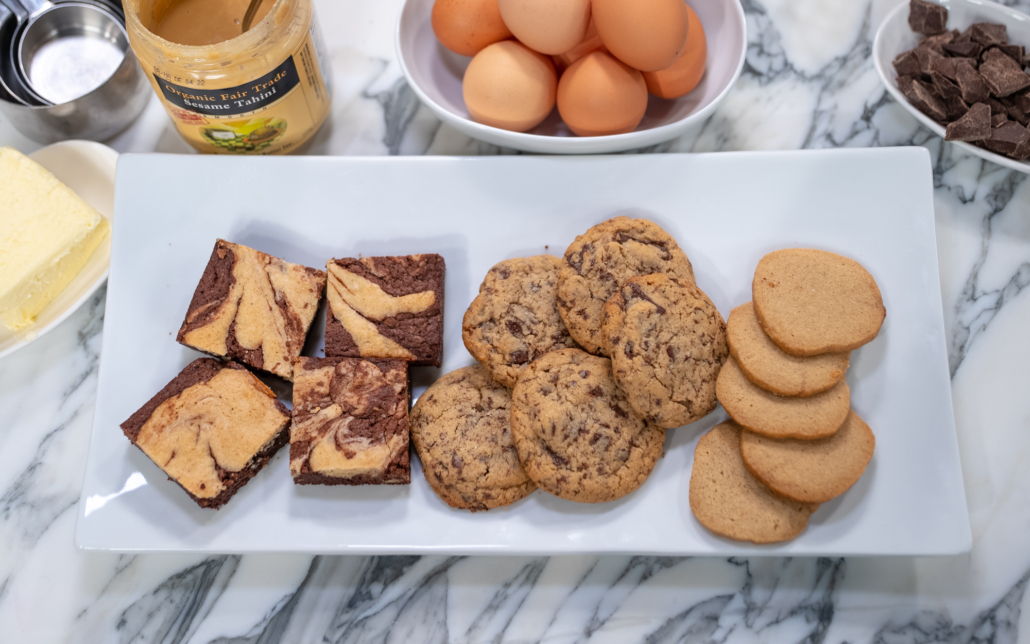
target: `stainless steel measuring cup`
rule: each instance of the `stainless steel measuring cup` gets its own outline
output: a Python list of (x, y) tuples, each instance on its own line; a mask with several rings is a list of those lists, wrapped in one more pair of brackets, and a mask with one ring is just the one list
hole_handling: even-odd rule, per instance
[[(129, 47), (122, 14), (105, 1), (0, 0), (5, 3), (19, 21), (11, 44), (0, 43), (3, 50), (12, 52), (6, 65), (0, 70), (8, 84), (7, 92), (17, 98), (30, 97), (19, 104), (10, 100), (0, 100), (0, 111), (23, 133), (39, 142), (50, 142), (67, 138), (106, 139), (128, 126), (145, 106), (150, 96), (147, 82)], [(16, 80), (11, 81), (11, 66)]]

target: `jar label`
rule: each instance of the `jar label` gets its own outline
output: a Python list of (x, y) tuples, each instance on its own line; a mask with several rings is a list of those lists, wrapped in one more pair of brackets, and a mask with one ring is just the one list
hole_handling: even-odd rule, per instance
[(203, 89), (178, 85), (155, 74), (156, 83), (167, 101), (179, 107), (195, 113), (211, 116), (222, 116), (237, 115), (252, 112), (280, 99), (300, 83), (300, 79), (292, 55), (273, 70), (256, 80), (233, 87), (221, 89)]

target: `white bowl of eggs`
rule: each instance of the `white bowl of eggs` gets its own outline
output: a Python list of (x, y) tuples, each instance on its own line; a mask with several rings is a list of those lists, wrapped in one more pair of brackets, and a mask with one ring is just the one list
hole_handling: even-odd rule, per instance
[(501, 146), (545, 154), (610, 153), (653, 145), (680, 136), (706, 119), (727, 94), (741, 72), (747, 48), (746, 19), (738, 0), (463, 0), (406, 0), (397, 29), (396, 48), (402, 70), (414, 92), (441, 120), (469, 136)]

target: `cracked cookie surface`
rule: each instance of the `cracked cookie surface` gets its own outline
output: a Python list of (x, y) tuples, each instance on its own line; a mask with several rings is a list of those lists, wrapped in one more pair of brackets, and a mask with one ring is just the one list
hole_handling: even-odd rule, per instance
[(452, 507), (474, 511), (485, 510), (513, 503), (530, 494), (536, 487), (520, 464), (512, 439), (509, 417), (511, 397), (509, 390), (492, 379), (486, 369), (479, 364), (446, 373), (426, 390), (418, 400), (411, 413), (411, 434), (426, 480), (441, 499)]
[(502, 261), (490, 269), (483, 280), (478, 294), (467, 310), (463, 320), (462, 335), (465, 346), (476, 359), (485, 366), (495, 380), (508, 387), (513, 387), (521, 371), (536, 358), (552, 350), (577, 346), (559, 316), (556, 304), (557, 275), (562, 263), (559, 258), (547, 254)]
[(603, 332), (615, 379), (626, 393), (629, 403), (636, 413), (659, 427), (672, 428), (694, 422), (709, 413), (716, 405), (715, 383), (720, 369), (727, 356), (725, 325), (721, 316), (709, 298), (692, 283), (684, 283), (664, 273), (629, 278), (606, 303)]
[(630, 493), (642, 485), (663, 453), (665, 432), (635, 415), (611, 374), (610, 360), (576, 349), (563, 349), (546, 354), (532, 363), (520, 377), (512, 393), (511, 426), (516, 448), (528, 475), (539, 487), (561, 498), (582, 502), (602, 502), (615, 500)]
[(831, 353), (809, 357), (797, 357), (782, 351), (764, 332), (754, 312), (753, 305), (749, 302), (738, 307), (731, 312), (727, 324), (727, 338), (730, 351), (749, 380), (766, 390), (781, 396), (810, 396), (827, 390), (842, 380), (849, 366), (849, 352)]
[(621, 216), (610, 219), (592, 227), (573, 241), (564, 254), (564, 264), (558, 277), (558, 307), (561, 317), (573, 338), (590, 353), (603, 353), (604, 341), (602, 335), (603, 311), (605, 303), (623, 282), (633, 276), (657, 273), (668, 273), (686, 283), (694, 283), (693, 271), (689, 260), (672, 237), (656, 224), (647, 220)]

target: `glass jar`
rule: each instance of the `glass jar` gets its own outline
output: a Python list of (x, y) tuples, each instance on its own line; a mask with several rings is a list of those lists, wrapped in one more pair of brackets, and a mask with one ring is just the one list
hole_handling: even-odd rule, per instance
[[(264, 0), (272, 6), (248, 31), (213, 44), (189, 45), (171, 41), (154, 33), (179, 0), (125, 0), (126, 22), (130, 43), (145, 72), (180, 134), (201, 153), (280, 154), (291, 152), (309, 140), (320, 127), (329, 113), (330, 93), (326, 82), (327, 72), (311, 0)], [(240, 0), (232, 5), (242, 16), (248, 2)], [(197, 16), (198, 24), (206, 25), (204, 16)]]

